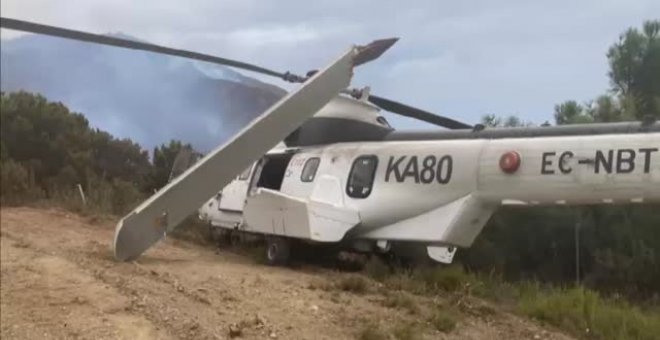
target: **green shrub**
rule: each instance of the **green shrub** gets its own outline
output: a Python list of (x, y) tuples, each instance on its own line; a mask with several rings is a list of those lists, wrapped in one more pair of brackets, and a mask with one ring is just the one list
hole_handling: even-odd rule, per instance
[(420, 338), (420, 328), (414, 323), (406, 322), (408, 323), (402, 323), (396, 326), (392, 331), (392, 333), (397, 340), (414, 340)]
[(416, 314), (419, 312), (419, 308), (415, 300), (408, 293), (404, 292), (396, 292), (387, 294), (385, 299), (382, 304), (387, 307), (392, 308), (402, 309), (412, 314)]
[(443, 309), (441, 310), (439, 309), (430, 317), (429, 322), (436, 330), (447, 333), (455, 329), (456, 325), (456, 321), (455, 316), (448, 311)]
[(357, 334), (357, 338), (361, 340), (382, 340), (388, 338), (388, 334), (378, 326), (379, 325), (375, 323), (371, 322), (364, 325), (361, 330)]
[(36, 185), (33, 173), (21, 164), (12, 160), (5, 160), (0, 163), (0, 204), (18, 205), (35, 200), (40, 199), (44, 196), (44, 192)]
[(403, 270), (399, 270), (387, 277), (383, 282), (387, 287), (393, 290), (404, 290), (414, 294), (422, 294), (427, 292), (427, 288), (425, 283), (415, 277), (412, 272)]
[(416, 270), (415, 276), (423, 282), (424, 282), (428, 290), (435, 291), (441, 290), (448, 292), (454, 292), (462, 289), (468, 286), (473, 286), (477, 281), (475, 277), (465, 272), (461, 266), (457, 265), (446, 267), (436, 267)]
[(369, 282), (364, 277), (356, 275), (352, 275), (342, 279), (337, 283), (337, 287), (341, 290), (358, 294), (363, 294), (367, 292), (369, 287)]
[(582, 288), (559, 289), (549, 290), (535, 289), (529, 285), (521, 294), (519, 305), (521, 312), (527, 315), (581, 336), (600, 339), (656, 339), (660, 333), (660, 314), (651, 311), (644, 313), (638, 308), (623, 302), (616, 302), (602, 298), (596, 292)]
[[(213, 243), (210, 236), (208, 224), (199, 220), (195, 214), (191, 214), (176, 228), (172, 232), (168, 233), (168, 236), (203, 245), (208, 245)], [(258, 253), (254, 252), (254, 259), (259, 259), (263, 262), (265, 250), (260, 249)]]
[(366, 275), (378, 281), (382, 281), (388, 277), (391, 273), (389, 266), (381, 259), (375, 256), (371, 256), (365, 264), (363, 269)]

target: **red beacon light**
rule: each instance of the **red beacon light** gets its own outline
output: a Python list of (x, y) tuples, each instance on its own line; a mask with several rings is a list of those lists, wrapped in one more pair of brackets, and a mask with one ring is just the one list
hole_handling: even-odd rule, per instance
[(501, 170), (507, 174), (511, 174), (515, 172), (519, 169), (521, 163), (521, 159), (520, 154), (515, 151), (507, 151), (500, 157), (499, 164)]

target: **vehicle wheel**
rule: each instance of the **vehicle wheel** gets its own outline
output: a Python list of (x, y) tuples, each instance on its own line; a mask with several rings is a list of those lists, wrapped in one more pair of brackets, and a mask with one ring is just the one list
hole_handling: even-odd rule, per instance
[(282, 237), (268, 237), (267, 241), (266, 256), (268, 265), (285, 265), (289, 261), (290, 257), (290, 240), (286, 238)]

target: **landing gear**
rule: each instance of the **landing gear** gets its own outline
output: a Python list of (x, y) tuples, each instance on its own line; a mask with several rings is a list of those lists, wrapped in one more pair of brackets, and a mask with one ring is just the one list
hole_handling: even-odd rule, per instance
[(212, 241), (216, 244), (218, 248), (225, 248), (231, 244), (230, 235), (230, 230), (225, 229), (220, 227), (210, 225), (209, 229), (210, 231), (210, 237)]
[(235, 247), (235, 248), (240, 246), (243, 242), (243, 238), (241, 232), (237, 230), (230, 230), (229, 233), (228, 238), (228, 242), (230, 246)]
[(291, 242), (288, 238), (276, 236), (270, 236), (266, 238), (267, 249), (266, 247), (266, 253), (267, 263), (270, 265), (284, 265), (289, 262), (291, 251)]

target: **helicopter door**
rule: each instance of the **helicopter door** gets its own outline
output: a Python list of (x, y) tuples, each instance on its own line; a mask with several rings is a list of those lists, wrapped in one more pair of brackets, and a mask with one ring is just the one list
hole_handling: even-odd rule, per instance
[(246, 169), (235, 179), (222, 190), (222, 194), (218, 208), (219, 210), (242, 211), (244, 206), (249, 186), (249, 182), (250, 176), (253, 166), (251, 166)]
[(253, 187), (250, 191), (256, 191), (256, 187), (260, 187), (278, 191), (280, 190), (290, 161), (294, 154), (295, 153), (282, 153), (280, 154), (269, 154), (263, 157), (258, 164), (253, 181)]

